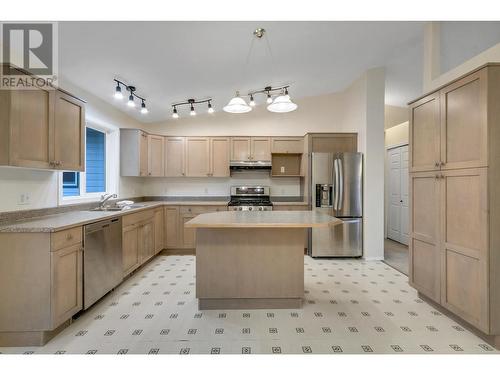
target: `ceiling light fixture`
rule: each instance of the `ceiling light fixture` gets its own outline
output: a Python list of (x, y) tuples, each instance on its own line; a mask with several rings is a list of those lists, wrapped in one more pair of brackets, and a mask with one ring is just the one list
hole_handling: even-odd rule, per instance
[(247, 104), (244, 99), (241, 98), (238, 91), (236, 91), (236, 94), (223, 109), (225, 112), (232, 113), (246, 113), (251, 111), (252, 107)]
[(125, 87), (125, 88), (130, 94), (128, 97), (127, 106), (132, 108), (136, 106), (134, 99), (135, 97), (141, 101), (140, 112), (142, 114), (147, 114), (149, 111), (146, 105), (146, 99), (136, 94), (136, 86), (128, 85), (118, 79), (114, 79), (117, 85), (114, 93), (114, 97), (119, 100), (123, 98), (122, 88), (121, 86)]
[(177, 108), (179, 106), (188, 105), (190, 106), (190, 110), (189, 114), (192, 116), (196, 116), (196, 112), (195, 107), (196, 104), (205, 103), (209, 104), (208, 105), (208, 113), (211, 114), (215, 112), (213, 107), (211, 103), (212, 99), (213, 98), (209, 98), (200, 100), (194, 99), (188, 99), (185, 101), (172, 104), (172, 118), (177, 119), (179, 118), (179, 116)]
[[(255, 94), (265, 94), (266, 96), (267, 109), (272, 112), (283, 113), (294, 111), (298, 105), (292, 102), (288, 93), (289, 85), (277, 87), (267, 86), (265, 88), (249, 92), (248, 95), (250, 99), (249, 104), (242, 98), (240, 96), (238, 90), (235, 95), (223, 109), (223, 110), (230, 113), (246, 113), (251, 111), (256, 105), (254, 98)], [(253, 31), (253, 35), (246, 61), (245, 68), (248, 64), (249, 60), (255, 40), (265, 39), (267, 48), (271, 61), (270, 67), (272, 72), (273, 64), (273, 56), (269, 41), (266, 35), (266, 30), (262, 28), (258, 28)], [(278, 96), (273, 100), (273, 94)]]

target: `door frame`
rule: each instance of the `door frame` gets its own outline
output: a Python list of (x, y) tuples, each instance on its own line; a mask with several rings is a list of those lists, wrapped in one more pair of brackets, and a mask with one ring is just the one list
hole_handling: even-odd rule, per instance
[(409, 147), (409, 142), (403, 142), (395, 144), (385, 146), (384, 163), (384, 239), (388, 239), (388, 226), (389, 192), (389, 166), (388, 164), (389, 160), (388, 155), (389, 151), (393, 149), (402, 147), (407, 146)]

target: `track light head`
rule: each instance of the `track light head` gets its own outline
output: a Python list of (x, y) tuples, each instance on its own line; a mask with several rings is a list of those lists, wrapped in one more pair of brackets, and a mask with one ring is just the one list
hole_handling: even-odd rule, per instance
[(121, 87), (119, 83), (118, 82), (115, 90), (114, 97), (114, 98), (120, 100), (123, 98), (123, 93), (122, 95)]
[(144, 100), (142, 100), (141, 107), (141, 114), (147, 114), (149, 112), (147, 108)]
[(130, 107), (135, 107), (135, 104), (133, 94), (131, 93), (128, 100), (127, 105)]
[(193, 104), (191, 104), (190, 109), (190, 115), (192, 116), (196, 116), (196, 112), (194, 108)]
[(252, 94), (250, 94), (250, 100), (249, 104), (251, 107), (255, 107), (256, 105), (256, 103), (255, 102)]
[(179, 116), (176, 108), (174, 105), (173, 109), (172, 118), (177, 119), (179, 118)]
[(214, 112), (214, 110), (212, 106), (210, 100), (208, 103), (208, 112), (209, 114), (213, 114)]

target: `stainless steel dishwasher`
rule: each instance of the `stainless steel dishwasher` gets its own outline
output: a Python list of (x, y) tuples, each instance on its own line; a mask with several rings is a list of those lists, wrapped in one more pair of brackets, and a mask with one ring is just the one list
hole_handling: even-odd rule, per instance
[(122, 256), (122, 221), (120, 217), (102, 221), (94, 223), (85, 226), (84, 231), (85, 235), (84, 240), (84, 263), (83, 265), (84, 271), (83, 306), (84, 310), (88, 308), (122, 281), (123, 277)]

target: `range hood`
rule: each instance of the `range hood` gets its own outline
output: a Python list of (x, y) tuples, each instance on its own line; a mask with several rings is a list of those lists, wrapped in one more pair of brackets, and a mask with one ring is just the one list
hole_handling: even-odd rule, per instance
[(230, 164), (230, 170), (231, 172), (238, 171), (253, 171), (264, 170), (270, 171), (272, 167), (271, 161), (231, 161)]

